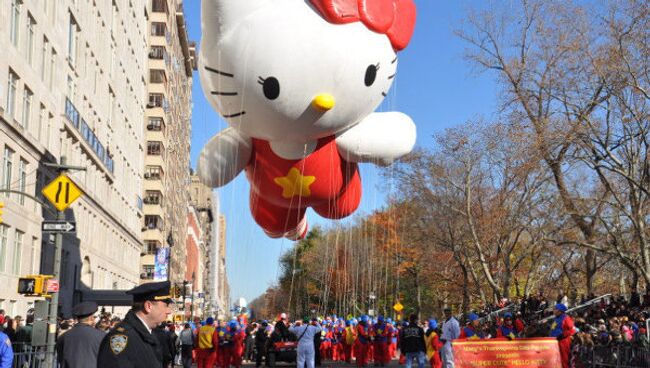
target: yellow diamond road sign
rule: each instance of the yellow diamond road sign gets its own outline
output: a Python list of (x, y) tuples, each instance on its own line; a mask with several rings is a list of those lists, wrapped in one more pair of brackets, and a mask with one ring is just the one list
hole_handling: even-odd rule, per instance
[(403, 305), (398, 301), (393, 307), (395, 311), (399, 313), (400, 312), (404, 309)]
[(61, 175), (50, 183), (42, 190), (42, 194), (60, 211), (64, 211), (66, 209), (76, 200), (82, 195), (82, 191), (78, 187), (70, 178), (65, 175)]

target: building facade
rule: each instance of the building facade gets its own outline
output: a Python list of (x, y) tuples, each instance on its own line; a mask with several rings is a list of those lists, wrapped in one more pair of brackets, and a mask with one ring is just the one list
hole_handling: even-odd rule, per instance
[[(226, 312), (228, 304), (226, 271), (225, 266), (225, 217), (220, 213), (218, 195), (209, 187), (203, 184), (197, 176), (191, 176), (190, 196), (191, 200), (190, 213), (188, 220), (188, 255), (194, 252), (195, 247), (197, 251), (200, 267), (196, 268), (195, 275), (201, 275), (200, 280), (195, 276), (193, 281), (195, 293), (194, 298), (195, 304), (198, 297), (200, 305), (195, 305), (195, 310), (198, 306), (206, 314), (217, 316)], [(198, 233), (200, 230), (201, 236), (200, 240), (195, 242), (189, 237), (189, 233)], [(192, 261), (188, 257), (188, 271), (192, 267)], [(199, 231), (191, 229), (195, 222)], [(186, 280), (190, 281), (191, 274), (188, 272)]]
[[(141, 283), (157, 279), (169, 279), (175, 284), (182, 283), (185, 277), (187, 213), (189, 197), (190, 136), (192, 73), (196, 67), (194, 46), (188, 40), (181, 0), (149, 0), (149, 13), (147, 37), (148, 67), (146, 76), (147, 88), (147, 98), (145, 114), (144, 165), (144, 212), (143, 233), (144, 247), (141, 257)], [(161, 265), (160, 257), (158, 268), (167, 270), (156, 274), (156, 255), (161, 248), (169, 248), (170, 257), (167, 265)]]
[(210, 248), (215, 257), (211, 257), (210, 270), (212, 279), (216, 279), (212, 292), (214, 296), (213, 303), (213, 312), (220, 316), (228, 316), (230, 308), (230, 287), (227, 274), (226, 263), (226, 219), (224, 215), (218, 212), (218, 201), (215, 206), (217, 215), (215, 219), (215, 225), (213, 228), (213, 241)]
[[(129, 289), (140, 282), (139, 256), (143, 246), (141, 229), (144, 218), (142, 199), (144, 123), (148, 78), (147, 55), (141, 51), (148, 47), (150, 29), (146, 17), (151, 6), (144, 0), (89, 1), (83, 0), (0, 0), (0, 46), (4, 52), (0, 59), (0, 150), (2, 155), (1, 182), (3, 190), (16, 190), (40, 197), (40, 190), (59, 173), (47, 168), (46, 163), (60, 163), (65, 156), (67, 164), (83, 167), (85, 171), (69, 171), (69, 175), (85, 194), (66, 211), (67, 220), (76, 221), (77, 233), (64, 236), (60, 300), (62, 315), (69, 315), (72, 304), (83, 289)], [(33, 301), (15, 294), (19, 275), (53, 272), (53, 236), (41, 236), (41, 221), (57, 217), (55, 211), (28, 198), (14, 194), (0, 193), (0, 198), (5, 204), (0, 234), (0, 285), (0, 307), (10, 315), (24, 314)]]

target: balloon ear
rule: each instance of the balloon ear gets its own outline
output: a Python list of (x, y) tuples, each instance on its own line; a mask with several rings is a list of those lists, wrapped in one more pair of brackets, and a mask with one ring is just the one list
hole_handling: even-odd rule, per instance
[(202, 27), (203, 35), (215, 37), (223, 34), (247, 16), (268, 2), (268, 0), (202, 0)]

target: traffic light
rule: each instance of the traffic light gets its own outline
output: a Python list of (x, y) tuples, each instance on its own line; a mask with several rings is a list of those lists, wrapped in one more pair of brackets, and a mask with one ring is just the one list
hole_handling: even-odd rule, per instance
[(49, 295), (47, 289), (47, 280), (54, 276), (48, 275), (27, 275), (27, 276), (19, 278), (18, 283), (18, 293), (28, 296), (43, 296), (48, 297)]
[(3, 223), (2, 215), (3, 213), (3, 209), (5, 206), (4, 202), (0, 202), (0, 224)]

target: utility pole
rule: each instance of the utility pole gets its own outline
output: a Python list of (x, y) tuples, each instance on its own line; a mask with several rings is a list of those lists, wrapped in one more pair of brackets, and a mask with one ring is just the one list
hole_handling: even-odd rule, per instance
[[(49, 311), (47, 341), (47, 362), (46, 367), (51, 368), (55, 368), (55, 362), (54, 358), (55, 350), (57, 324), (58, 310), (59, 292), (54, 292), (50, 301)], [(55, 243), (54, 262), (53, 275), (55, 280), (60, 280), (61, 270), (61, 262), (63, 243), (63, 233), (58, 232), (55, 236)], [(46, 164), (44, 165), (56, 169), (60, 174), (64, 174), (69, 170), (87, 170), (83, 167), (69, 166), (66, 165), (67, 161), (65, 156), (61, 156), (60, 160), (60, 164)], [(66, 221), (65, 211), (57, 211), (56, 221)]]

